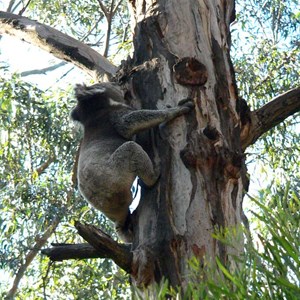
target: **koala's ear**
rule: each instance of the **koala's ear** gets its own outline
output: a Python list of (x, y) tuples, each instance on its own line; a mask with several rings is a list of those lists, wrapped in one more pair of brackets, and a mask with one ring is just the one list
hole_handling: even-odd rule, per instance
[(80, 118), (78, 111), (75, 107), (71, 112), (70, 116), (73, 121), (79, 121), (79, 122), (81, 121)]
[(89, 87), (88, 87), (84, 84), (77, 84), (75, 88), (75, 95), (78, 101), (84, 101), (89, 100), (97, 95), (102, 94), (105, 92), (105, 88), (100, 86), (101, 85), (96, 85)]

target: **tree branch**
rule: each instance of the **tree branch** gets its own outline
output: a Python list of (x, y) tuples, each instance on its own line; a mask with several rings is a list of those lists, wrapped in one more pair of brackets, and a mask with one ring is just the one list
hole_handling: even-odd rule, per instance
[(300, 86), (276, 97), (272, 100), (262, 107), (250, 113), (249, 120), (246, 124), (243, 125), (242, 130), (244, 133), (241, 137), (242, 144), (242, 148), (245, 149), (250, 145), (255, 143), (259, 137), (260, 137), (266, 132), (283, 121), (288, 117), (299, 111), (300, 111)]
[(75, 226), (82, 237), (90, 243), (73, 244), (57, 243), (50, 244), (54, 247), (50, 248), (42, 249), (41, 253), (49, 257), (53, 261), (59, 261), (71, 259), (105, 258), (112, 259), (116, 264), (127, 272), (131, 274), (133, 254), (130, 251), (131, 246), (126, 244), (120, 244), (113, 240), (105, 233), (99, 229), (94, 226), (90, 225), (84, 225), (76, 221)]
[(112, 22), (117, 9), (121, 2), (117, 3), (117, 5), (115, 8), (114, 5), (115, 1), (113, 0), (112, 1), (109, 10), (107, 9), (101, 0), (98, 0), (99, 5), (105, 16), (107, 24), (107, 27), (105, 37), (105, 42), (103, 54), (104, 57), (107, 57), (108, 55), (109, 48), (110, 44), (109, 45), (111, 34), (112, 26)]
[(40, 175), (48, 168), (50, 164), (54, 162), (56, 158), (53, 156), (54, 157), (49, 157), (49, 159), (44, 163), (37, 168), (36, 167), (35, 172), (39, 175)]
[(102, 76), (105, 74), (109, 77), (113, 76), (116, 72), (117, 68), (104, 57), (91, 48), (75, 39), (51, 27), (18, 15), (0, 11), (0, 34), (8, 34), (30, 43), (43, 49), (60, 59), (70, 62), (82, 69), (90, 75), (97, 78)]
[(121, 5), (122, 1), (123, 0), (119, 0), (115, 6), (112, 12), (113, 15), (115, 15), (119, 6)]
[(41, 253), (49, 257), (51, 261), (59, 261), (71, 259), (78, 259), (99, 258), (104, 258), (104, 256), (97, 251), (94, 247), (87, 243), (77, 244), (64, 244), (52, 243), (53, 248), (47, 248), (42, 250)]
[(55, 70), (61, 67), (66, 65), (67, 63), (63, 61), (59, 63), (45, 68), (40, 69), (36, 69), (25, 71), (20, 73), (20, 76), (23, 77), (34, 75), (46, 75), (47, 72), (50, 72)]
[(12, 12), (13, 10), (13, 5), (15, 4), (16, 0), (11, 0), (9, 3), (7, 10), (7, 12)]
[(108, 17), (108, 13), (109, 14), (107, 9), (103, 2), (100, 0), (98, 0), (99, 5), (106, 18)]
[(28, 7), (31, 1), (32, 0), (28, 0), (27, 2), (19, 12), (18, 15), (21, 15), (19, 16), (23, 15), (23, 14)]
[(133, 255), (129, 248), (127, 244), (120, 244), (115, 241), (109, 236), (105, 233), (99, 229), (94, 226), (90, 225), (84, 225), (79, 222), (75, 222), (75, 226), (81, 236), (91, 245), (96, 249), (98, 254), (102, 257), (112, 259), (116, 264), (127, 272), (131, 274), (132, 267), (132, 263)]

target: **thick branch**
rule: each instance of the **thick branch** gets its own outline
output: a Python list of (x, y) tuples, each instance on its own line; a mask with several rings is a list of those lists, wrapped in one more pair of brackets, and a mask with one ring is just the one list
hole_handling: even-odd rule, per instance
[(93, 49), (73, 38), (51, 27), (18, 15), (13, 14), (0, 11), (0, 34), (8, 34), (19, 38), (19, 39), (24, 40), (47, 51), (60, 59), (70, 62), (82, 69), (92, 76), (95, 77), (101, 76), (105, 74), (110, 77), (115, 74), (117, 68), (105, 58)]
[(77, 244), (61, 244), (53, 243), (51, 248), (47, 248), (42, 250), (41, 253), (47, 256), (53, 261), (59, 261), (71, 259), (78, 259), (99, 258), (106, 258), (101, 254), (99, 254), (99, 253), (94, 247), (87, 243)]
[(112, 259), (116, 264), (127, 272), (131, 274), (132, 266), (132, 261), (133, 257), (132, 253), (128, 247), (128, 245), (120, 244), (115, 241), (109, 236), (99, 229), (94, 226), (90, 225), (84, 225), (76, 221), (75, 226), (77, 229), (79, 234), (91, 245), (95, 248), (101, 257), (108, 258)]
[[(299, 111), (300, 111), (300, 86), (276, 97), (271, 101), (262, 107), (250, 113), (250, 117), (249, 121), (243, 126), (242, 130), (248, 132), (242, 138), (242, 143), (243, 149), (256, 142), (259, 137), (269, 130), (283, 121), (288, 117)], [(244, 127), (248, 127), (246, 131)]]

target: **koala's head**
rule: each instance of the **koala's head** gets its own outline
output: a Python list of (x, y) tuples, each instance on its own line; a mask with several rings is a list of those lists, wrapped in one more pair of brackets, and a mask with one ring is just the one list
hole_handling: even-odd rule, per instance
[(76, 85), (75, 90), (75, 95), (77, 99), (77, 103), (76, 107), (72, 110), (71, 114), (71, 118), (76, 121), (83, 122), (88, 119), (98, 114), (102, 110), (123, 108), (128, 107), (125, 103), (123, 95), (118, 85), (111, 83), (101, 83), (90, 86), (82, 85)]

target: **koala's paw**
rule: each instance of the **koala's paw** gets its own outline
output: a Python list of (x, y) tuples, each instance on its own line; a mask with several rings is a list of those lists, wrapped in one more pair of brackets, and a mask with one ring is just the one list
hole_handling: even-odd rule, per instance
[(190, 110), (194, 108), (195, 106), (193, 99), (189, 98), (185, 98), (187, 99), (183, 99), (179, 101), (178, 106), (182, 107), (183, 108), (188, 108)]

